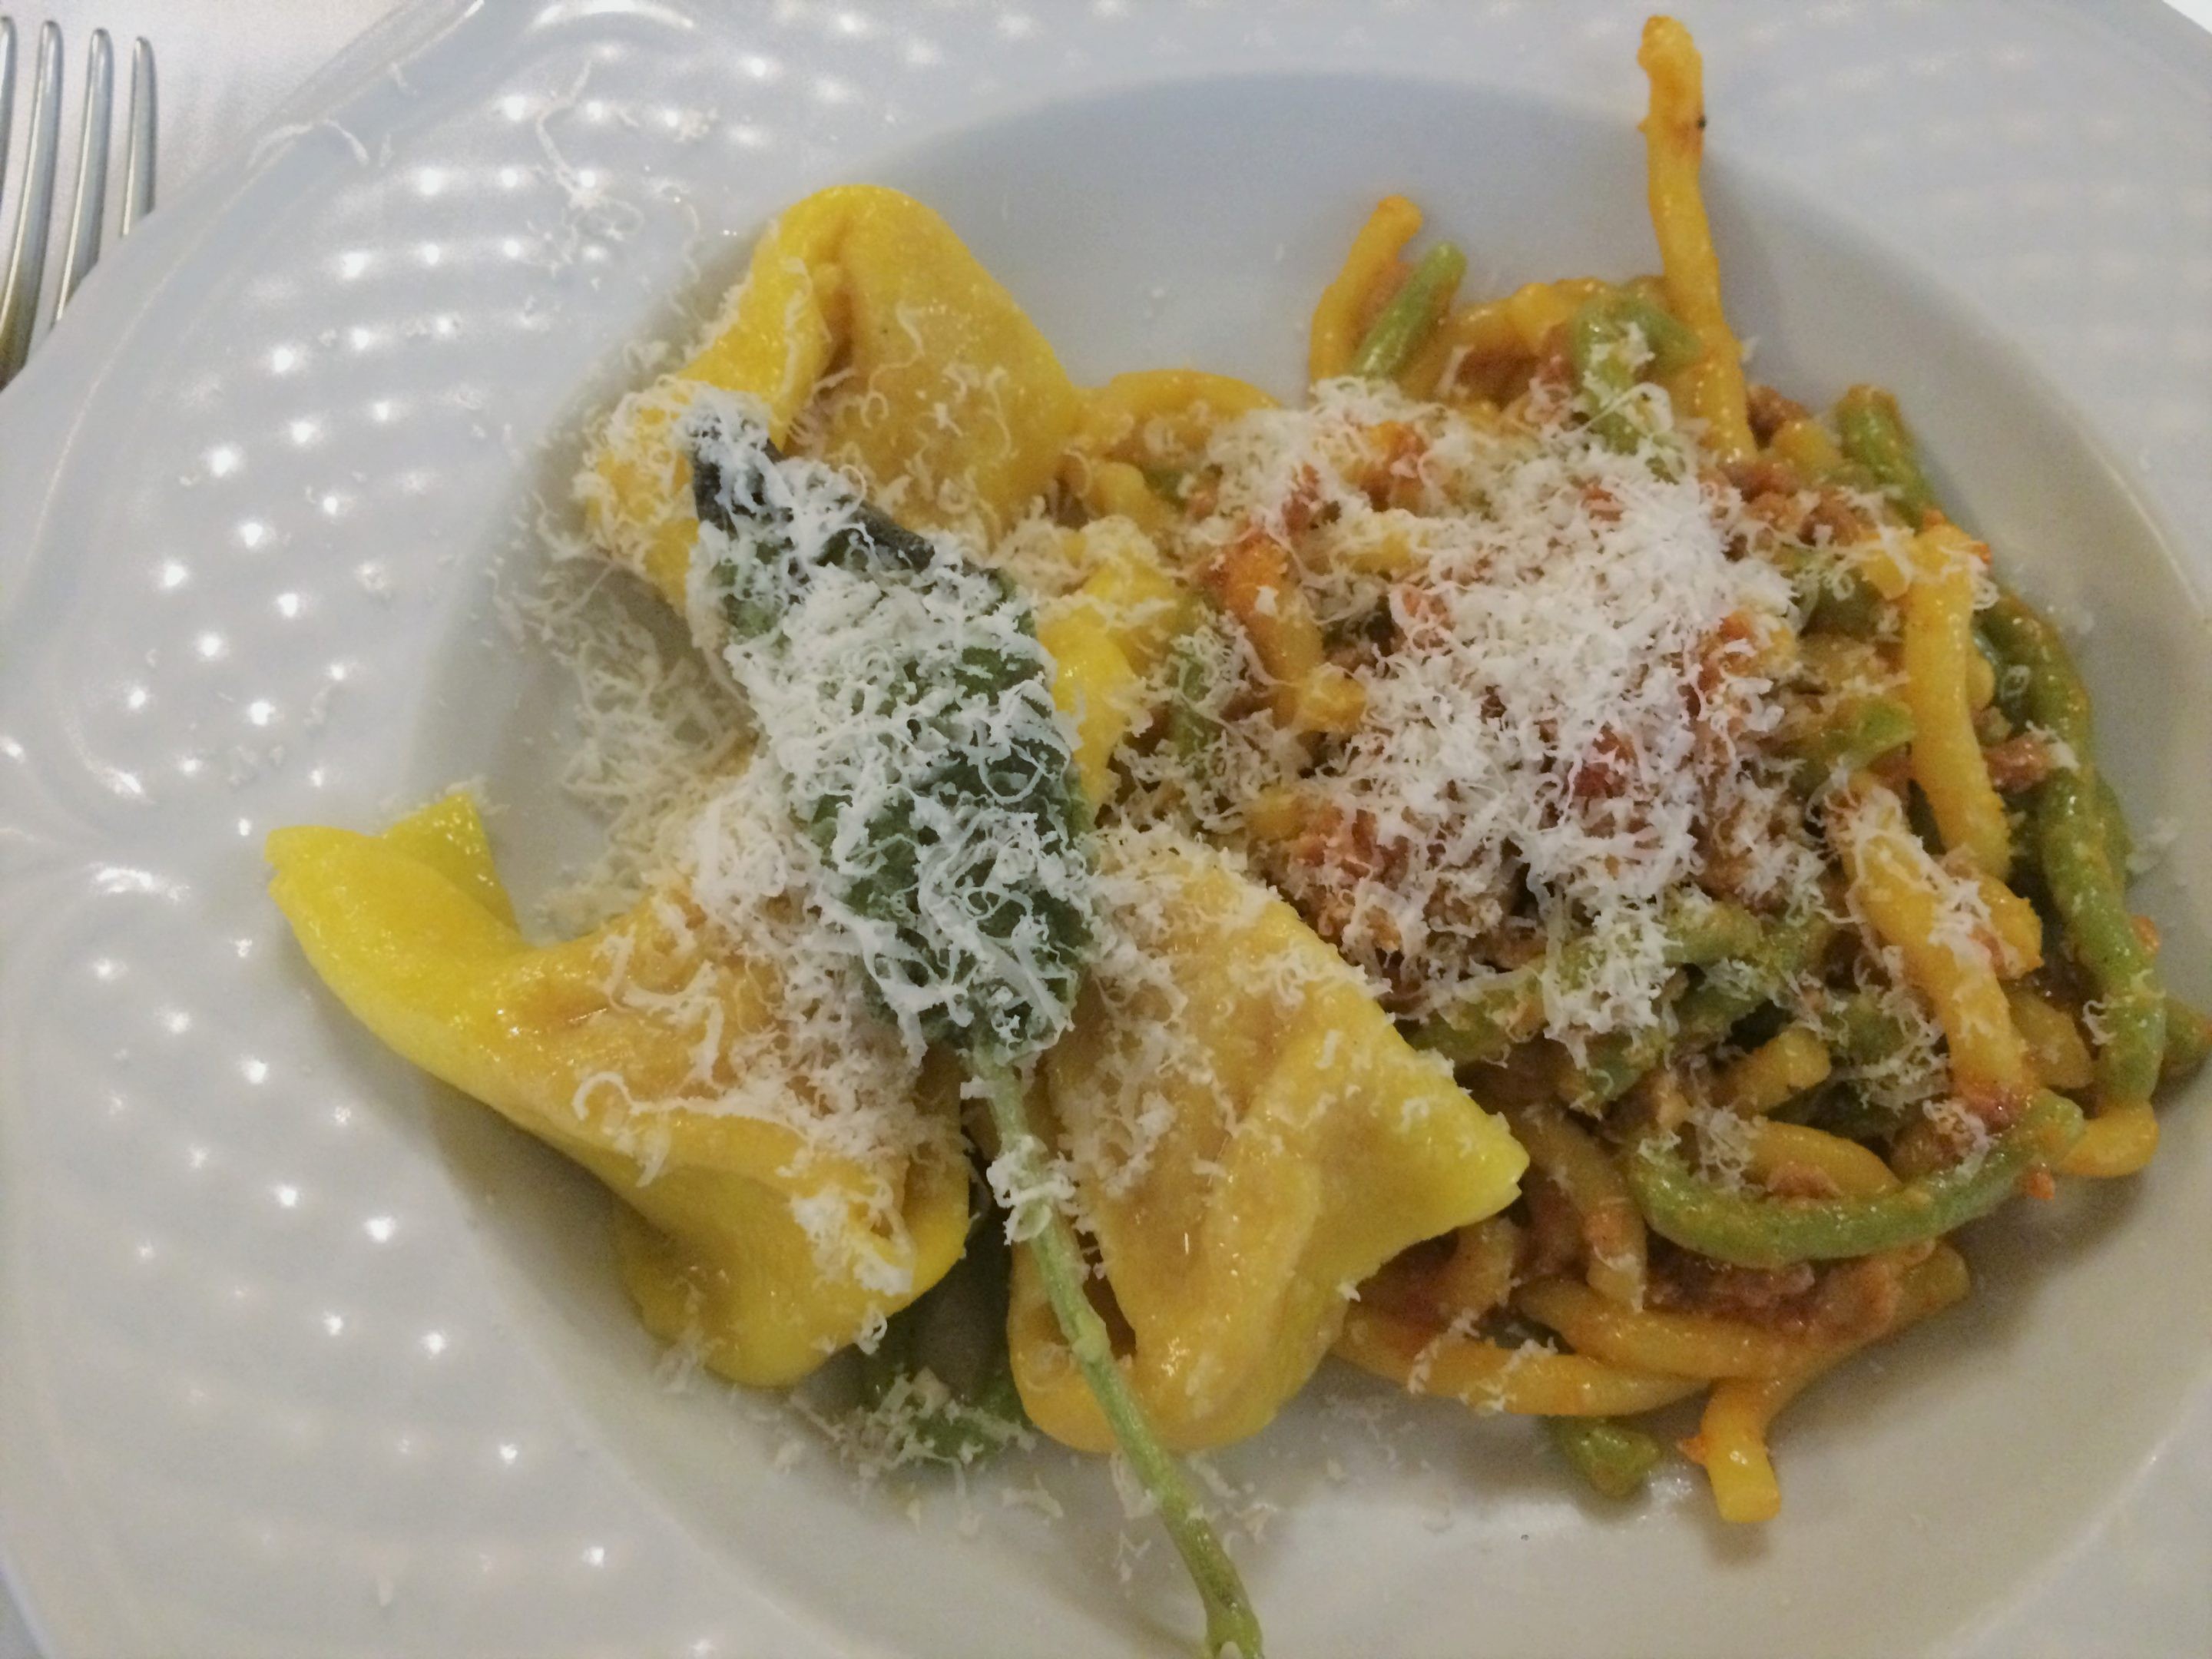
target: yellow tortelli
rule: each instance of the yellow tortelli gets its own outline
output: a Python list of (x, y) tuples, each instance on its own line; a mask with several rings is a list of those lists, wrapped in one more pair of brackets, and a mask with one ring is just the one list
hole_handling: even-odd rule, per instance
[[(1140, 1072), (1166, 1119), (1152, 1153), (1132, 1179), (1083, 1182), (1080, 1200), (1097, 1240), (1109, 1292), (1130, 1338), (1121, 1361), (1164, 1440), (1180, 1449), (1217, 1445), (1256, 1432), (1307, 1380), (1337, 1335), (1352, 1287), (1411, 1244), (1493, 1214), (1513, 1200), (1528, 1158), (1505, 1127), (1456, 1086), (1445, 1066), (1409, 1047), (1352, 970), (1297, 915), (1215, 854), (1194, 846), (1109, 836), (1103, 853), (1110, 884), (1145, 895), (1118, 922), (1164, 978), (1133, 997), (1087, 988), (1071, 1030), (1042, 1066), (1041, 1102), (1064, 1128)], [(1009, 1330), (1016, 1378), (1028, 1413), (1049, 1435), (1085, 1450), (1109, 1450), (1114, 1437), (1064, 1342), (1028, 1253), (1016, 1253)], [(1147, 1068), (1140, 1058), (1164, 1017), (1203, 1062)]]
[[(899, 1225), (871, 1223), (870, 1205), (885, 1174), (806, 1146), (789, 1127), (706, 1111), (696, 1069), (699, 1033), (685, 1017), (653, 1001), (712, 998), (729, 1040), (783, 1018), (778, 976), (771, 962), (707, 958), (682, 917), (682, 896), (659, 893), (578, 940), (533, 948), (519, 932), (473, 804), (453, 794), (375, 836), (324, 827), (283, 830), (270, 837), (273, 893), (315, 970), (359, 1020), (394, 1050), (589, 1169), (619, 1198), (616, 1235), (624, 1279), (647, 1326), (666, 1340), (696, 1342), (708, 1365), (741, 1383), (789, 1384), (937, 1281), (962, 1253), (968, 1221), (968, 1175), (951, 1125), (957, 1098), (943, 1078), (927, 1078), (913, 1109), (944, 1120), (939, 1147), (893, 1172)], [(610, 962), (618, 957), (638, 998), (611, 995)]]

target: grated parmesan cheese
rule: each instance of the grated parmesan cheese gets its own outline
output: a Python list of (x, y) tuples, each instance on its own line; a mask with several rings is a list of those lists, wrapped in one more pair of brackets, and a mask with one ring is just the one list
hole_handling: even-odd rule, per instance
[(2137, 838), (2137, 843), (2126, 860), (2126, 874), (2131, 878), (2142, 877), (2159, 868), (2182, 831), (2180, 821), (2171, 814), (2154, 818)]
[(873, 542), (860, 492), (834, 466), (775, 453), (758, 400), (702, 387), (684, 422), (704, 492), (715, 491), (732, 528), (703, 513), (690, 573), (690, 618), (702, 647), (718, 653), (760, 724), (763, 752), (820, 852), (823, 911), (847, 938), (912, 1054), (931, 1040), (977, 1035), (1013, 1053), (1037, 1048), (1063, 1030), (1080, 968), (1070, 940), (1091, 933), (1091, 871), (1083, 839), (1064, 810), (1073, 741), (1050, 698), (1050, 662), (1036, 638), (1028, 606), (998, 574), (969, 564), (955, 544), (906, 534), (903, 543)]
[(794, 1391), (789, 1403), (822, 1434), (861, 1486), (873, 1486), (893, 1475), (911, 1470), (950, 1468), (960, 1483), (963, 1498), (968, 1464), (945, 1452), (940, 1430), (949, 1422), (979, 1433), (989, 1445), (974, 1450), (976, 1461), (1008, 1444), (1031, 1447), (1037, 1437), (1025, 1425), (963, 1403), (933, 1370), (926, 1366), (902, 1372), (890, 1382), (880, 1400), (870, 1406), (830, 1409)]
[(1856, 963), (1856, 984), (1903, 1035), (1903, 1041), (1877, 1060), (1840, 1065), (1832, 1076), (1854, 1086), (1871, 1105), (1900, 1117), (1942, 1096), (1949, 1086), (1947, 1046), (1941, 1029), (1923, 1000), (1907, 982), (1902, 954), (1893, 946), (1863, 950)]
[(707, 661), (661, 625), (643, 584), (540, 526), (549, 560), (533, 587), (499, 596), (507, 625), (565, 664), (575, 679), (578, 727), (562, 779), (568, 793), (609, 820), (603, 851), (540, 905), (546, 925), (566, 937), (586, 932), (651, 896), (650, 929), (612, 928), (600, 940), (600, 991), (612, 1006), (649, 1016), (682, 1039), (687, 1067), (672, 1083), (605, 1070), (581, 1079), (573, 1104), (580, 1117), (603, 1116), (650, 1181), (671, 1152), (670, 1111), (755, 1118), (793, 1132), (801, 1164), (823, 1159), (860, 1176), (793, 1196), (792, 1210), (825, 1268), (889, 1295), (906, 1291), (903, 1175), (916, 1158), (958, 1156), (951, 1115), (921, 1109), (922, 1065), (877, 1014), (852, 951), (811, 899), (819, 880), (817, 850), (797, 829), (774, 768), (746, 759), (752, 736), (744, 708)]
[(607, 823), (600, 851), (538, 906), (544, 924), (563, 937), (585, 932), (634, 903), (648, 888), (678, 872), (689, 823), (744, 756), (750, 740), (745, 714), (705, 661), (659, 623), (662, 609), (629, 574), (601, 561), (562, 556), (556, 551), (532, 590), (501, 599), (507, 624), (567, 667), (574, 684), (576, 733), (566, 747), (561, 781), (564, 792)]
[(1741, 1188), (1749, 1170), (1753, 1155), (1751, 1120), (1735, 1111), (1698, 1099), (1691, 1104), (1686, 1121), (1695, 1129), (1700, 1168), (1722, 1185)]
[[(1534, 407), (1528, 427), (1490, 425), (1383, 387), (1348, 380), (1320, 385), (1310, 408), (1255, 411), (1220, 428), (1207, 457), (1221, 473), (1216, 511), (1188, 532), (1199, 554), (1258, 528), (1294, 550), (1317, 617), (1340, 625), (1385, 605), (1395, 642), (1352, 670), (1365, 693), (1365, 721), (1298, 779), (1318, 824), (1269, 872), (1304, 911), (1413, 1017), (1434, 1012), (1498, 967), (1502, 935), (1532, 930), (1552, 956), (1570, 936), (1595, 941), (1587, 973), (1543, 972), (1546, 1030), (1567, 1042), (1650, 1022), (1668, 975), (1662, 902), (1720, 871), (1741, 896), (1772, 900), (1817, 876), (1820, 862), (1760, 746), (1782, 718), (1771, 666), (1788, 649), (1794, 596), (1777, 570), (1729, 553), (1744, 532), (1741, 499), (1711, 477), (1662, 476), (1642, 458), (1613, 453), (1557, 405)], [(1284, 757), (1245, 721), (1237, 760), (1248, 790)], [(1682, 444), (1661, 393), (1649, 415), (1660, 437)]]

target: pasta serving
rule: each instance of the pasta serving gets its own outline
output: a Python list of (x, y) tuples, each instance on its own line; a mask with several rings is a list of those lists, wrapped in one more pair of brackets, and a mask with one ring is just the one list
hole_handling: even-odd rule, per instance
[[(1967, 1294), (1955, 1231), (2019, 1195), (2142, 1170), (2158, 1144), (2153, 1094), (2203, 1060), (2212, 1026), (2160, 987), (2156, 929), (2126, 908), (2130, 832), (2095, 758), (2087, 695), (2052, 623), (1994, 578), (1989, 549), (1940, 508), (1893, 398), (1859, 386), (1822, 416), (1745, 377), (1699, 194), (1700, 64), (1680, 25), (1654, 17), (1643, 39), (1656, 276), (1559, 279), (1463, 302), (1467, 260), (1400, 197), (1376, 208), (1315, 310), (1304, 401), (1187, 368), (1073, 386), (1030, 321), (929, 209), (879, 187), (830, 188), (785, 211), (688, 362), (622, 400), (576, 485), (592, 543), (682, 616), (740, 741), (726, 745), (659, 811), (629, 900), (578, 938), (526, 939), (468, 797), (452, 794), (378, 835), (295, 828), (270, 838), (275, 893), (315, 971), (388, 1044), (586, 1166), (614, 1192), (621, 1273), (647, 1326), (737, 1383), (788, 1387), (853, 1348), (860, 1410), (896, 1462), (974, 1462), (1029, 1432), (1129, 1460), (1200, 1589), (1209, 1652), (1259, 1655), (1258, 1620), (1176, 1456), (1257, 1433), (1331, 1355), (1419, 1392), (1545, 1419), (1564, 1459), (1608, 1496), (1632, 1496), (1666, 1453), (1639, 1417), (1701, 1397), (1681, 1449), (1729, 1522), (1768, 1521), (1780, 1501), (1766, 1441), (1776, 1415), (1814, 1379)], [(1004, 1305), (1003, 1343), (954, 1364), (933, 1324), (956, 1277)]]

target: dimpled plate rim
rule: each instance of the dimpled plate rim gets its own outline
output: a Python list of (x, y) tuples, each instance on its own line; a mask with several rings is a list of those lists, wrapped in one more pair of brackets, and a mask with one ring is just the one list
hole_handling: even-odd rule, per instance
[[(1224, 74), (1374, 66), (1532, 98), (1615, 125), (1636, 105), (1632, 8), (1311, 9), (760, 7), (740, 12), (640, 3), (495, 9), (429, 3), (404, 15), (320, 76), (227, 179), (169, 207), (94, 276), (76, 316), (0, 406), (5, 957), (0, 974), (0, 1547), (53, 1653), (486, 1650), (799, 1654), (880, 1650), (883, 1638), (731, 1559), (594, 1415), (583, 1360), (559, 1370), (529, 1340), (570, 1316), (610, 1371), (651, 1364), (611, 1299), (549, 1315), (489, 1268), (465, 1128), (319, 1002), (254, 902), (252, 840), (191, 838), (207, 815), (231, 811), (257, 835), (311, 787), (358, 813), (421, 778), (407, 684), (472, 638), (438, 578), (497, 542), (532, 434), (620, 381), (622, 342), (668, 324), (666, 224), (644, 227), (660, 289), (619, 297), (623, 203), (669, 211), (705, 155), (749, 169), (752, 222), (768, 203), (1054, 100)], [(2209, 581), (2212, 211), (2202, 38), (2145, 3), (2094, 21), (2063, 8), (1832, 3), (1787, 14), (1741, 3), (1689, 9), (1711, 64), (1710, 95), (1761, 143), (1715, 143), (1717, 175), (1814, 202), (2050, 383), (2157, 520), (2198, 595)], [(2189, 1583), (2205, 1551), (2212, 1431), (2199, 1395), (2043, 1587), (1962, 1612), (1952, 1646), (1997, 1653), (2201, 1650), (2212, 1607)], [(314, 294), (275, 292), (293, 227), (336, 236), (355, 198), (368, 229), (328, 251), (329, 295), (410, 259), (456, 307), (344, 317), (326, 343)], [(136, 400), (169, 396), (184, 412), (260, 423), (202, 447), (196, 468), (143, 477), (100, 453)], [(441, 213), (461, 164), (519, 168), (563, 204), (515, 219), (516, 255)], [(475, 325), (498, 313), (526, 339), (544, 319), (495, 276), (510, 258), (595, 331), (580, 356), (481, 353)], [(387, 376), (398, 411), (223, 403), (240, 386), (337, 384), (349, 356)], [(678, 40), (729, 90), (659, 104), (623, 62), (666, 64)], [(1066, 1577), (1007, 1590), (1002, 1641), (1041, 1632)], [(1070, 1638), (1110, 1652), (1144, 1621), (1111, 1601)], [(1178, 325), (1173, 294), (1115, 320), (1121, 339)], [(379, 240), (386, 184), (430, 234)], [(213, 387), (149, 375), (194, 356)], [(409, 489), (428, 447), (465, 458)], [(504, 159), (483, 138), (522, 99)], [(476, 107), (455, 160), (440, 121)], [(627, 190), (590, 200), (600, 155)], [(1528, 1510), (1550, 1524), (1585, 1524), (1571, 1504)], [(1784, 1477), (1818, 1494), (1811, 1450)], [(728, 234), (696, 246), (726, 271)], [(367, 465), (325, 462), (344, 436)], [(1713, 1650), (1720, 1628), (1664, 1637)], [(1634, 1528), (1684, 1525), (1677, 1503)], [(595, 128), (592, 94), (622, 107)], [(1638, 1642), (1626, 1608), (1611, 1645)]]

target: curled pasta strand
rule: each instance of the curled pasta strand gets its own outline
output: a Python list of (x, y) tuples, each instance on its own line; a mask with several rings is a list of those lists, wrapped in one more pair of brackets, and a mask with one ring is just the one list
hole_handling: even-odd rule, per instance
[(2027, 1101), (2036, 1085), (2026, 1045), (2014, 1026), (1990, 951), (1960, 933), (1943, 898), (1944, 875), (1914, 835), (1895, 793), (1864, 774), (1852, 781), (1852, 799), (1838, 804), (1829, 815), (1828, 833), (1850, 879), (1853, 898), (1881, 939), (1900, 952), (1907, 978), (1928, 1000), (1948, 1042), (1954, 1083), (1962, 1097), (1987, 1115), (2001, 1117)]
[(1590, 1287), (1607, 1300), (1633, 1307), (1642, 1305), (1646, 1275), (1648, 1243), (1645, 1225), (1619, 1164), (1595, 1139), (1549, 1103), (1532, 1102), (1501, 1109), (1534, 1167), (1557, 1188), (1577, 1216), (1588, 1260), (1587, 1276)]
[(1675, 19), (1656, 15), (1646, 22), (1638, 58), (1650, 81), (1650, 107), (1643, 128), (1646, 142), (1649, 203), (1670, 309), (1697, 334), (1705, 349), (1700, 359), (1674, 377), (1674, 390), (1687, 412), (1707, 423), (1707, 447), (1723, 462), (1747, 459), (1757, 452), (1749, 424), (1741, 349), (1722, 307), (1718, 265), (1699, 183), (1705, 125), (1701, 58), (1687, 30)]
[(1916, 542), (1914, 562), (1917, 574), (1905, 595), (1902, 654), (1905, 698), (1912, 715), (1913, 732), (1909, 751), (1912, 776), (1929, 802), (1946, 848), (1963, 848), (1985, 874), (2002, 883), (2010, 866), (2012, 850), (2003, 804), (1994, 787), (1974, 726), (1968, 664), (1978, 655), (1972, 641), (1974, 580), (1979, 561), (1956, 527), (1942, 524), (1923, 533)]
[(1784, 1177), (1808, 1171), (1821, 1178), (1845, 1198), (1871, 1197), (1888, 1191), (1899, 1185), (1898, 1176), (1877, 1153), (1859, 1143), (1808, 1125), (1760, 1119), (1745, 1126), (1746, 1175), (1770, 1187)]
[(1712, 1080), (1711, 1097), (1715, 1105), (1746, 1116), (1758, 1116), (1774, 1110), (1793, 1097), (1826, 1080), (1832, 1066), (1826, 1045), (1814, 1031), (1794, 1025), (1718, 1071)]
[(1516, 1309), (1559, 1334), (1577, 1352), (1625, 1370), (1710, 1378), (1781, 1376), (1803, 1365), (1819, 1352), (1818, 1345), (1747, 1322), (1699, 1313), (1632, 1310), (1621, 1307), (1571, 1279), (1555, 1277), (1523, 1285), (1515, 1297)]
[(1686, 1398), (1705, 1386), (1698, 1379), (1621, 1369), (1584, 1355), (1553, 1352), (1534, 1346), (1511, 1347), (1434, 1328), (1362, 1303), (1352, 1304), (1333, 1352), (1347, 1362), (1418, 1393), (1452, 1397), (1479, 1411), (1523, 1415), (1586, 1417), (1636, 1415)]
[(1890, 1337), (1962, 1300), (1970, 1285), (1965, 1260), (1948, 1245), (1938, 1244), (1927, 1260), (1903, 1274), (1897, 1315), (1882, 1332), (1829, 1346), (1794, 1370), (1764, 1377), (1729, 1379), (1717, 1383), (1711, 1393), (1697, 1434), (1683, 1443), (1684, 1453), (1705, 1468), (1721, 1518), (1733, 1523), (1755, 1523), (1772, 1519), (1779, 1510), (1780, 1492), (1766, 1439), (1774, 1419), (1807, 1386), (1871, 1342)]
[(1338, 274), (1325, 289), (1313, 314), (1310, 336), (1309, 378), (1314, 382), (1349, 374), (1362, 337), (1366, 314), (1382, 281), (1394, 269), (1403, 250), (1420, 229), (1424, 219), (1419, 209), (1407, 198), (1394, 195), (1382, 200), (1356, 237)]

